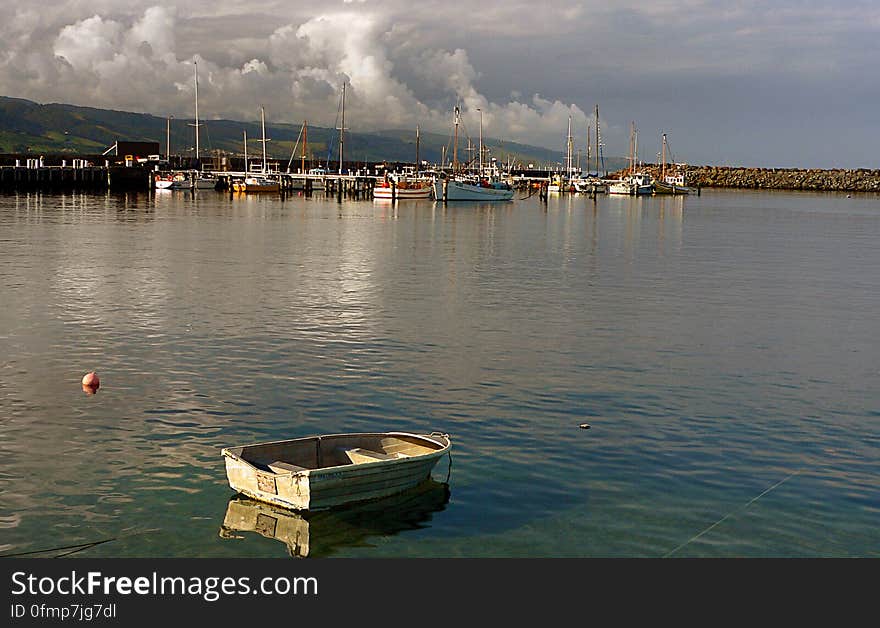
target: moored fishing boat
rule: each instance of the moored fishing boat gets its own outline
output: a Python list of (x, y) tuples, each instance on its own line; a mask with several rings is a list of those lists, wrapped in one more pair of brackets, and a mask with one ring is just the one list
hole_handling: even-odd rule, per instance
[(439, 201), (507, 201), (513, 198), (514, 191), (510, 183), (501, 180), (497, 173), (485, 170), (482, 165), (483, 146), (482, 141), (482, 114), (480, 118), (480, 138), (479, 145), (480, 165), (476, 176), (460, 172), (457, 156), (458, 138), (458, 129), (460, 122), (460, 110), (457, 105), (454, 109), (454, 130), (452, 174), (442, 172), (434, 179), (434, 198)]
[(158, 173), (154, 175), (153, 181), (155, 189), (171, 189), (174, 182), (174, 177), (173, 173)]
[(227, 478), (231, 488), (252, 498), (295, 510), (312, 510), (392, 495), (412, 487), (427, 479), (440, 458), (450, 452), (451, 444), (449, 436), (443, 433), (419, 434), (404, 432), (383, 432), (321, 435), (226, 448), (221, 452), (225, 460)]
[(671, 172), (667, 175), (667, 164), (666, 159), (668, 142), (667, 144), (667, 135), (663, 132), (662, 137), (661, 164), (660, 169), (660, 179), (654, 183), (654, 194), (680, 194), (684, 195), (689, 194), (692, 190), (686, 184), (685, 177), (683, 173), (679, 171), (673, 162), (671, 165)]
[(550, 193), (569, 193), (577, 191), (576, 184), (576, 179), (572, 177), (565, 177), (562, 175), (558, 175), (551, 177), (546, 190)]
[(514, 191), (510, 184), (500, 181), (493, 181), (486, 178), (475, 180), (460, 178), (440, 177), (434, 181), (434, 192), (436, 200), (449, 201), (507, 201), (513, 198)]
[(420, 130), (417, 125), (416, 132), (416, 142), (415, 169), (404, 168), (403, 172), (386, 173), (383, 179), (376, 182), (373, 188), (373, 198), (380, 200), (407, 200), (430, 199), (434, 194), (434, 177), (421, 174), (418, 169), (420, 162), (419, 148), (420, 144)]
[(636, 172), (608, 185), (608, 194), (625, 195), (649, 195), (654, 193), (654, 182), (651, 176), (646, 173)]
[(607, 183), (596, 176), (594, 177), (589, 176), (576, 179), (573, 182), (574, 188), (576, 192), (581, 193), (594, 194), (607, 192)]
[(649, 195), (654, 193), (654, 181), (650, 174), (636, 170), (636, 165), (638, 158), (638, 151), (637, 134), (634, 121), (631, 128), (629, 160), (630, 165), (628, 174), (613, 182), (608, 185), (608, 194), (623, 195)]
[(179, 170), (181, 171), (161, 172), (155, 174), (153, 181), (155, 189), (170, 189), (174, 190), (185, 189), (215, 189), (217, 185), (217, 180), (213, 177), (195, 170)]
[(193, 173), (193, 187), (197, 189), (217, 189), (218, 181), (215, 176), (197, 171)]
[(280, 186), (279, 182), (264, 176), (250, 175), (241, 180), (233, 181), (233, 190), (240, 192), (276, 192), (280, 191)]
[(382, 180), (377, 181), (373, 189), (373, 199), (402, 200), (431, 199), (434, 193), (433, 178), (392, 174), (387, 176)]
[(632, 195), (632, 187), (630, 183), (627, 179), (619, 179), (609, 183), (608, 188), (608, 194), (613, 195)]

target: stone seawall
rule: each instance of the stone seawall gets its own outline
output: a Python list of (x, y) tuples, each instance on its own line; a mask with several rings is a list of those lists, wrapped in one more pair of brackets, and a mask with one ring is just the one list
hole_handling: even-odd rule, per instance
[[(880, 192), (880, 170), (859, 169), (855, 170), (836, 169), (832, 170), (729, 167), (698, 166), (678, 166), (685, 173), (687, 185), (699, 187), (796, 190), (854, 192)], [(647, 169), (657, 176), (657, 167)]]

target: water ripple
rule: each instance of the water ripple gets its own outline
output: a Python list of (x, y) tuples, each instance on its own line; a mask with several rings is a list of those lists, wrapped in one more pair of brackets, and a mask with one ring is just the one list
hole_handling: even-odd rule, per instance
[[(116, 538), (83, 554), (117, 556), (275, 555), (275, 544), (225, 543), (216, 535), (230, 494), (219, 449), (229, 445), (326, 432), (441, 429), (454, 436), (450, 503), (415, 535), (388, 535), (379, 543), (340, 548), (339, 555), (462, 556), (664, 556), (745, 556), (879, 556), (876, 529), (880, 398), (877, 393), (871, 312), (878, 309), (880, 217), (863, 209), (828, 204), (828, 196), (714, 193), (684, 199), (559, 199), (494, 206), (392, 208), (300, 198), (237, 201), (225, 195), (9, 195), (0, 197), (0, 294), (9, 295), (0, 311), (0, 473), (4, 553)], [(98, 370), (103, 384), (96, 395), (84, 395), (79, 382), (88, 370)], [(149, 534), (118, 535), (119, 530), (152, 530)]]

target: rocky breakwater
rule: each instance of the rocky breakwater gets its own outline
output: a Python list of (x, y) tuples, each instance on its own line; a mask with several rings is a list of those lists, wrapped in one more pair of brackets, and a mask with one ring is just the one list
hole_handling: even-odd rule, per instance
[(855, 170), (834, 169), (830, 170), (729, 167), (703, 166), (678, 166), (685, 173), (687, 185), (700, 187), (796, 190), (854, 192), (880, 192), (880, 170), (859, 169)]

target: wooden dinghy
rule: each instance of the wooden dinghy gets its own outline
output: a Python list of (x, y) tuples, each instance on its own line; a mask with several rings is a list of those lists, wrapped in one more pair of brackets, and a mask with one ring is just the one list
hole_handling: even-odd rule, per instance
[(417, 434), (402, 432), (321, 435), (227, 448), (222, 449), (229, 485), (234, 490), (255, 499), (293, 510), (315, 510), (347, 503), (389, 496), (413, 487), (428, 478), (439, 459), (451, 450), (450, 437), (445, 433)]

